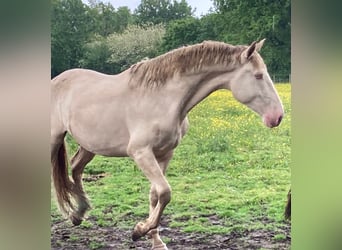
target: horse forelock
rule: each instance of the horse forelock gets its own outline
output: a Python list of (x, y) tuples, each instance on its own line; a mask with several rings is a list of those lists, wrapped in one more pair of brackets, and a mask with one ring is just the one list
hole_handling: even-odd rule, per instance
[(164, 85), (168, 79), (172, 78), (177, 73), (183, 73), (192, 71), (195, 72), (206, 66), (209, 66), (215, 64), (221, 64), (226, 66), (235, 65), (240, 63), (239, 57), (241, 53), (247, 46), (240, 45), (235, 46), (222, 42), (210, 41), (206, 41), (198, 44), (182, 47), (171, 51), (152, 59), (142, 61), (135, 64), (130, 67), (131, 79), (130, 84), (132, 85), (150, 87), (156, 87)]

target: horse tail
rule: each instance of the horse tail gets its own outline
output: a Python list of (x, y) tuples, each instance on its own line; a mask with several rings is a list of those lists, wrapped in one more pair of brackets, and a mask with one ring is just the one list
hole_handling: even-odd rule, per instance
[(52, 164), (52, 173), (54, 186), (59, 207), (63, 214), (68, 215), (74, 210), (74, 206), (71, 200), (73, 193), (73, 184), (69, 178), (68, 171), (67, 155), (64, 140), (57, 150), (57, 156), (53, 157)]

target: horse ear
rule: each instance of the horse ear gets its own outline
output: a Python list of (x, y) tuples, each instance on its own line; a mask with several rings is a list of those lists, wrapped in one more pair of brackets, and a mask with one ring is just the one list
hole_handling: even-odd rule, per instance
[(243, 51), (241, 55), (242, 62), (243, 62), (250, 59), (256, 48), (256, 41), (255, 41), (251, 43), (248, 48)]
[(265, 38), (263, 39), (256, 44), (256, 51), (259, 52), (261, 48), (262, 48), (264, 43), (266, 39)]

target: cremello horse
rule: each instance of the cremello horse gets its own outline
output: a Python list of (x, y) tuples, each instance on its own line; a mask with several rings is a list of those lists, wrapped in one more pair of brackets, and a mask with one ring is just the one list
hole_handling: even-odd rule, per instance
[[(152, 59), (137, 63), (118, 75), (107, 75), (84, 69), (73, 69), (64, 72), (52, 80), (51, 91), (51, 157), (53, 181), (59, 206), (75, 225), (80, 224), (86, 211), (90, 208), (88, 200), (82, 186), (82, 173), (86, 165), (96, 154), (114, 157), (131, 157), (151, 183), (149, 217), (136, 225), (131, 239), (136, 240), (148, 233), (152, 239), (152, 249), (167, 249), (165, 244), (160, 239), (157, 227), (164, 209), (171, 199), (171, 188), (165, 176), (166, 169), (176, 147), (188, 129), (187, 113), (196, 105), (214, 91), (221, 89), (228, 89), (238, 101), (247, 106), (260, 115), (266, 127), (274, 127), (279, 125), (283, 116), (283, 107), (263, 60), (258, 52), (263, 45), (264, 40), (258, 42), (254, 42), (249, 46), (234, 46), (221, 42), (209, 41), (177, 49)], [(71, 160), (72, 180), (68, 176), (67, 162), (64, 139), (68, 131), (79, 144), (79, 150)]]

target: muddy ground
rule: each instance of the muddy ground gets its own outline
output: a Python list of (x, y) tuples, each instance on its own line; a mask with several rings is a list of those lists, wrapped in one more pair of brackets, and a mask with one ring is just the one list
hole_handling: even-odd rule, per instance
[[(165, 218), (161, 223), (161, 237), (168, 239), (167, 245), (170, 250), (192, 250), (215, 249), (273, 249), (277, 250), (290, 249), (291, 238), (290, 233), (290, 223), (286, 223), (277, 233), (266, 230), (255, 230), (236, 233), (208, 235), (200, 233), (183, 233), (180, 228), (168, 228), (169, 219)], [(64, 221), (58, 221), (52, 224), (51, 235), (51, 249), (55, 250), (65, 249), (63, 250), (94, 249), (110, 249), (115, 250), (136, 249), (141, 250), (146, 249), (150, 249), (151, 245), (149, 239), (143, 238), (136, 242), (131, 241), (131, 236), (132, 230), (126, 230), (113, 227), (100, 227), (96, 225), (89, 228), (73, 227), (70, 222)], [(286, 237), (275, 237), (276, 234), (282, 234)], [(92, 218), (87, 219), (92, 221)], [(214, 222), (219, 224), (219, 221)]]

